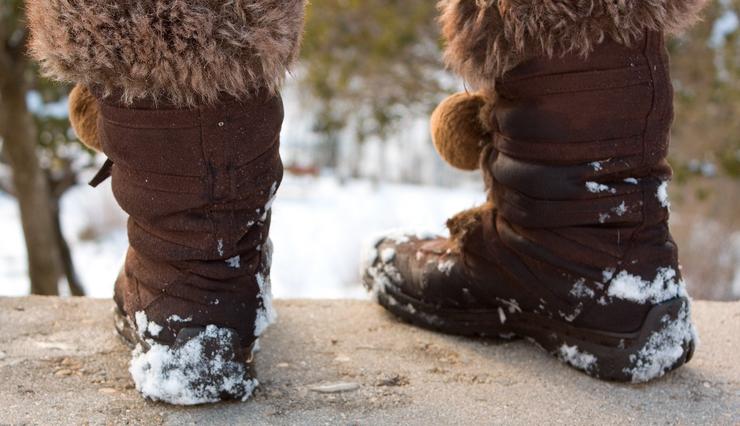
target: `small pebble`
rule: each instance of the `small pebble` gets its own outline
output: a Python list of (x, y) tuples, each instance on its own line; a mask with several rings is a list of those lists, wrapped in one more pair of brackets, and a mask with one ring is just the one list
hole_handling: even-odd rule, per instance
[(113, 388), (104, 387), (98, 389), (98, 392), (104, 394), (110, 394), (117, 393), (117, 390)]
[(327, 394), (349, 392), (357, 390), (361, 386), (357, 383), (351, 382), (339, 382), (337, 383), (333, 383), (321, 385), (314, 386), (310, 387), (310, 390), (315, 392)]

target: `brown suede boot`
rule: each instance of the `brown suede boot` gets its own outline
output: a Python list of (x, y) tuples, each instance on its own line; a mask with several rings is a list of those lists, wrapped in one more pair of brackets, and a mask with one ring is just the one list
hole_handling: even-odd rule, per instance
[[(689, 1), (661, 15), (647, 2), (625, 2), (622, 10), (613, 2), (590, 2), (593, 8), (568, 10), (568, 2), (557, 2), (561, 7), (518, 1), (483, 2), (445, 1), (443, 21), (449, 44), (447, 56), (454, 68), (479, 87), (495, 104), (484, 110), (482, 128), (491, 130), (479, 156), (490, 203), (449, 220), (451, 239), (398, 235), (381, 238), (371, 249), (363, 282), (377, 293), (379, 303), (398, 316), (420, 326), (455, 334), (528, 338), (548, 352), (592, 376), (608, 380), (645, 382), (680, 366), (691, 358), (697, 340), (689, 312), (689, 302), (680, 274), (676, 246), (669, 233), (666, 185), (672, 174), (666, 159), (673, 111), (668, 59), (660, 29), (672, 28), (694, 11)], [(441, 153), (455, 165), (470, 163), (449, 152), (451, 143), (435, 141)], [(462, 112), (434, 115), (471, 118), (477, 115)], [(646, 16), (663, 16), (664, 22), (642, 22)], [(453, 123), (440, 135), (471, 124)]]
[(135, 348), (130, 370), (136, 386), (146, 397), (176, 404), (192, 404), (250, 397), (257, 383), (251, 366), (258, 338), (275, 318), (270, 295), (270, 208), (284, 172), (278, 149), (284, 109), (278, 91), (287, 69), (297, 56), (304, 11), (304, 0), (255, 0), (236, 2), (138, 0), (130, 2), (102, 2), (95, 0), (68, 2), (32, 0), (28, 6), (33, 51), (47, 73), (59, 79), (82, 84), (75, 92), (71, 115), (86, 144), (101, 148), (110, 160), (94, 180), (95, 185), (110, 175), (115, 199), (130, 216), (128, 226), (130, 246), (123, 270), (115, 284), (116, 329)]

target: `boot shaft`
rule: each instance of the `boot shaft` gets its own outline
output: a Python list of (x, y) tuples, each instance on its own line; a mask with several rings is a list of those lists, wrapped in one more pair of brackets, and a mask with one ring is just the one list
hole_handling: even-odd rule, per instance
[[(159, 256), (188, 257), (206, 260), (222, 258), (225, 253), (256, 246), (260, 238), (252, 239), (251, 244), (243, 238), (254, 225), (268, 222), (267, 208), (282, 179), (283, 169), (279, 153), (279, 139), (283, 116), (281, 97), (265, 93), (246, 101), (226, 100), (212, 107), (200, 107), (192, 109), (165, 109), (158, 105), (156, 111), (148, 101), (125, 107), (102, 101), (100, 123), (102, 148), (115, 165), (112, 171), (114, 196), (131, 218), (132, 246), (141, 253)], [(139, 241), (138, 235), (150, 229), (161, 236), (153, 247), (146, 238)]]
[[(667, 229), (668, 210), (663, 191), (672, 173), (666, 162), (670, 127), (673, 118), (672, 95), (667, 56), (662, 35), (647, 32), (645, 38), (631, 48), (608, 40), (597, 47), (587, 58), (574, 54), (555, 58), (539, 57), (524, 63), (496, 82), (496, 104), (491, 119), (496, 129), (491, 149), (487, 150), (483, 168), (490, 185), (490, 193), (503, 226), (538, 242), (561, 257), (595, 269), (599, 276), (606, 269), (628, 268), (637, 275), (648, 277), (655, 274), (656, 264), (677, 269), (675, 249)], [(563, 232), (578, 243), (559, 248), (561, 238), (550, 238)]]
[(282, 178), (283, 168), (279, 153), (279, 138), (283, 115), (281, 97), (264, 93), (249, 100), (224, 100), (213, 106), (188, 109), (154, 105), (147, 100), (123, 106), (101, 99), (100, 122), (102, 148), (114, 165), (111, 172), (113, 193), (120, 206), (130, 215), (128, 225), (130, 248), (123, 273), (116, 284), (116, 300), (128, 316), (144, 310), (151, 322), (165, 326), (157, 337), (165, 342), (172, 341), (183, 324), (171, 321), (171, 317), (191, 318), (190, 324), (217, 324), (236, 330), (246, 345), (250, 345), (273, 315), (267, 299), (271, 250), (268, 239), (271, 204)]
[(492, 141), (482, 154), (482, 167), (494, 209), (483, 216), (481, 228), (462, 243), (467, 264), (482, 283), (494, 276), (512, 283), (506, 290), (527, 310), (546, 312), (578, 325), (618, 331), (637, 329), (652, 305), (683, 295), (677, 251), (667, 225), (669, 211), (663, 192), (672, 172), (666, 161), (670, 126), (673, 118), (671, 82), (662, 34), (646, 33), (644, 39), (630, 47), (608, 40), (597, 46), (589, 57), (573, 54), (550, 58), (544, 55), (525, 62), (496, 81), (496, 99), (490, 123), (495, 130)]

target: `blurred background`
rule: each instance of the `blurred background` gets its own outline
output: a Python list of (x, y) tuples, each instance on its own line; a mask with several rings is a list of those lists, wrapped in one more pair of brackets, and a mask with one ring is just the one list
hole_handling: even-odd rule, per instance
[[(310, 7), (301, 61), (284, 90), (286, 116), (281, 145), (287, 173), (274, 207), (272, 235), (276, 248), (273, 266), (273, 289), (276, 296), (320, 298), (366, 297), (358, 282), (362, 242), (389, 228), (444, 232), (444, 221), (455, 212), (482, 202), (485, 198), (479, 174), (454, 171), (437, 159), (428, 132), (428, 115), (441, 99), (465, 86), (443, 68), (434, 1), (362, 0), (314, 0)], [(93, 189), (84, 184), (104, 161), (78, 143), (67, 120), (67, 87), (42, 79), (24, 51), (27, 37), (21, 0), (0, 0), (0, 295), (51, 294), (109, 297), (127, 246), (124, 215), (116, 205), (106, 185)], [(670, 42), (676, 99), (676, 115), (670, 160), (676, 174), (672, 186), (672, 230), (681, 250), (684, 277), (694, 298), (722, 300), (740, 299), (740, 59), (739, 0), (712, 0), (703, 22), (683, 37)]]

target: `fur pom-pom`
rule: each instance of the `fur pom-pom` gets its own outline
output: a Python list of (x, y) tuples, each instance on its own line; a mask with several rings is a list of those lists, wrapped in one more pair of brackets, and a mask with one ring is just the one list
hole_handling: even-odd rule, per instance
[(98, 119), (99, 107), (98, 102), (86, 86), (78, 84), (74, 87), (69, 96), (69, 117), (72, 127), (80, 141), (88, 147), (96, 151), (102, 151), (99, 137), (98, 126)]
[(479, 166), (480, 153), (487, 142), (489, 132), (481, 116), (490, 102), (483, 94), (473, 94), (462, 92), (453, 95), (444, 100), (434, 111), (431, 118), (431, 132), (434, 145), (440, 156), (448, 163), (454, 167), (464, 170), (476, 170)]

